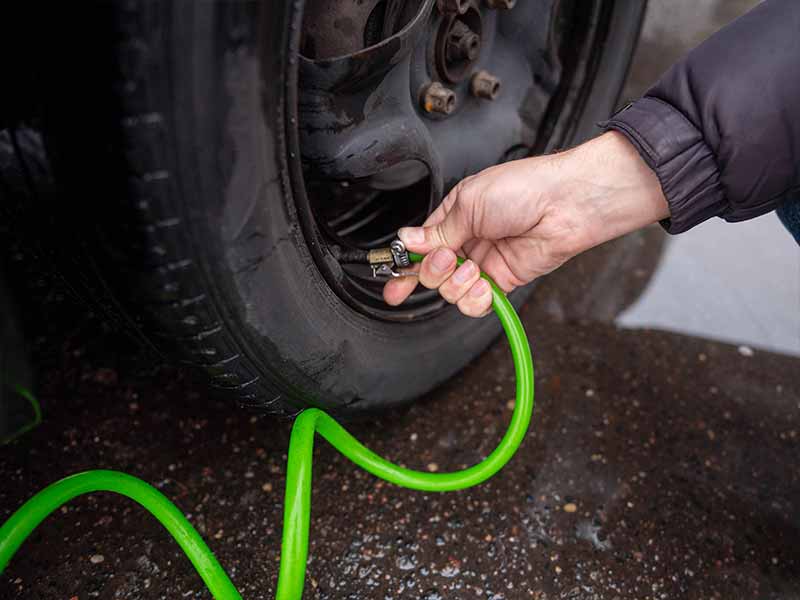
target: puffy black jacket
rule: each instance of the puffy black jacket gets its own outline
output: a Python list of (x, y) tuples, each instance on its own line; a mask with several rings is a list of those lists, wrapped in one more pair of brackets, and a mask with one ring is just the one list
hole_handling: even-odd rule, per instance
[(628, 105), (602, 125), (626, 134), (657, 175), (669, 203), (671, 218), (663, 224), (670, 233), (680, 233), (713, 216), (720, 216), (729, 221), (739, 221), (755, 217), (776, 208), (786, 199), (800, 196), (800, 0), (767, 0), (711, 37), (676, 64), (640, 99)]

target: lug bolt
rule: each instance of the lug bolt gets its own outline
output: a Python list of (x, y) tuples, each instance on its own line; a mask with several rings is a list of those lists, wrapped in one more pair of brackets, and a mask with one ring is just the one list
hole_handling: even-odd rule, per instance
[(514, 8), (517, 0), (487, 0), (487, 5), (492, 9), (497, 9), (506, 10)]
[(470, 0), (437, 0), (437, 6), (440, 12), (444, 14), (463, 14), (469, 6)]
[(473, 95), (477, 97), (489, 100), (495, 100), (499, 94), (501, 83), (499, 79), (485, 70), (481, 70), (474, 74), (470, 82), (470, 89)]
[(453, 25), (449, 33), (446, 49), (448, 61), (453, 62), (461, 60), (474, 61), (479, 56), (481, 44), (480, 36), (471, 30), (466, 24), (461, 21), (456, 21)]
[(426, 112), (434, 112), (444, 114), (448, 114), (452, 113), (456, 106), (456, 96), (454, 92), (443, 85), (439, 82), (432, 82), (423, 89), (422, 100), (423, 107)]

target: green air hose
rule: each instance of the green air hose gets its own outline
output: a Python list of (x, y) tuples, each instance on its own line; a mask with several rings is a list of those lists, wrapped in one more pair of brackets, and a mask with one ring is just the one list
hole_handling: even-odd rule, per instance
[[(534, 401), (534, 377), (531, 353), (523, 327), (513, 307), (505, 295), (487, 276), (482, 275), (492, 286), (492, 307), (499, 318), (509, 341), (516, 373), (516, 403), (507, 432), (494, 451), (480, 463), (464, 470), (442, 474), (416, 471), (397, 466), (375, 454), (359, 442), (326, 413), (318, 409), (308, 409), (299, 414), (293, 425), (288, 454), (281, 558), (276, 596), (276, 600), (299, 600), (303, 593), (308, 547), (314, 433), (318, 433), (355, 464), (384, 480), (411, 489), (439, 492), (461, 490), (481, 483), (499, 471), (512, 457), (521, 443), (530, 422)], [(25, 503), (0, 527), (0, 574), (29, 534), (52, 512), (76, 496), (97, 491), (110, 491), (129, 497), (143, 506), (163, 524), (192, 562), (214, 597), (219, 600), (240, 599), (240, 595), (204, 541), (175, 505), (156, 489), (136, 477), (115, 471), (95, 470), (73, 475), (48, 486)], [(422, 255), (409, 253), (412, 262), (421, 262)]]
[(35, 396), (28, 390), (22, 386), (17, 384), (6, 384), (0, 376), (0, 385), (6, 385), (29, 403), (33, 412), (33, 420), (19, 428), (18, 430), (0, 439), (0, 445), (7, 444), (21, 437), (41, 424), (42, 418), (41, 406)]

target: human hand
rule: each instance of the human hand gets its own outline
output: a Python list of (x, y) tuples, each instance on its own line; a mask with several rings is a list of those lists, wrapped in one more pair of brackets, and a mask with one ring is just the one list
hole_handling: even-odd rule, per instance
[[(397, 234), (410, 251), (428, 254), (416, 268), (419, 283), (430, 289), (438, 289), (442, 297), (469, 316), (482, 316), (491, 310), (491, 290), (487, 282), (479, 277), (481, 269), (507, 293), (557, 268), (572, 257), (594, 246), (668, 217), (668, 206), (657, 177), (622, 134), (611, 131), (573, 149), (557, 154), (523, 159), (491, 167), (459, 182), (421, 227), (401, 228)], [(417, 277), (403, 277), (388, 281), (382, 294), (389, 305), (400, 305), (417, 286)], [(457, 269), (456, 253), (468, 259)]]

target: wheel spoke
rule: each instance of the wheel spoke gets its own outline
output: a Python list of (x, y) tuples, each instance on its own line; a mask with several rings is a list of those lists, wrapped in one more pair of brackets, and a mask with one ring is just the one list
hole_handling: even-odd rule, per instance
[(417, 44), (424, 42), (425, 29), (434, 0), (426, 0), (415, 17), (401, 31), (377, 44), (357, 52), (329, 59), (315, 60), (300, 57), (300, 131), (304, 165), (308, 174), (314, 178), (351, 180), (376, 177), (376, 187), (390, 189), (413, 183), (429, 173), (434, 194), (441, 191), (441, 177), (430, 133), (419, 117), (411, 93), (411, 56)]

